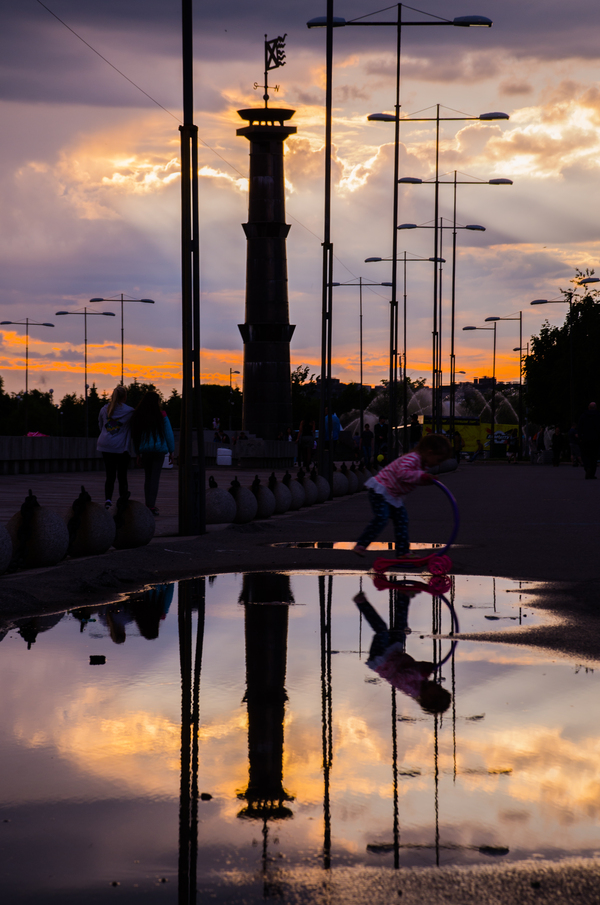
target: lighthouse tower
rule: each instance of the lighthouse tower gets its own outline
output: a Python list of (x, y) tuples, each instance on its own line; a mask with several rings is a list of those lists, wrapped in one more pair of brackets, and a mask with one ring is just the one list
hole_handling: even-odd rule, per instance
[(283, 64), (283, 37), (265, 43), (265, 107), (237, 111), (247, 125), (237, 130), (237, 135), (247, 138), (250, 144), (249, 206), (247, 223), (242, 224), (247, 240), (247, 255), (245, 321), (239, 328), (244, 344), (243, 429), (267, 441), (275, 440), (292, 422), (290, 362), (290, 343), (295, 327), (289, 323), (286, 240), (290, 227), (285, 221), (284, 168), (283, 144), (286, 139), (296, 132), (296, 127), (288, 124), (295, 111), (268, 107), (267, 70)]

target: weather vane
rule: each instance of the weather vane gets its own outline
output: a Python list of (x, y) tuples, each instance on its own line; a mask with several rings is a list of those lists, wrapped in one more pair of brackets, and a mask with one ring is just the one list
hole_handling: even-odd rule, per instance
[[(268, 71), (285, 65), (285, 40), (288, 34), (285, 34), (269, 41), (265, 34), (265, 58), (264, 85), (260, 85), (255, 82), (253, 86), (255, 90), (260, 87), (264, 88), (265, 92), (263, 96), (265, 103), (265, 108), (268, 107), (268, 101), (269, 97), (268, 90)], [(274, 91), (279, 91), (279, 85), (271, 86)]]

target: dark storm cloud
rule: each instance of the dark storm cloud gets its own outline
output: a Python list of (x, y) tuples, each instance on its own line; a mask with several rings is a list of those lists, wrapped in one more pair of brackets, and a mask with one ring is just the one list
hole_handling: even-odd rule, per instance
[[(432, 66), (431, 77), (454, 81), (496, 71), (498, 54), (542, 60), (595, 59), (599, 54), (597, 32), (600, 21), (600, 8), (589, 0), (575, 0), (568, 5), (561, 0), (535, 0), (526, 4), (512, 0), (499, 5), (486, 0), (473, 4), (432, 0), (425, 5), (430, 12), (445, 17), (475, 12), (494, 19), (493, 29), (433, 28), (405, 28), (403, 38), (403, 54), (422, 58), (420, 77), (427, 77), (427, 66)], [(24, 101), (61, 101), (124, 106), (146, 104), (142, 97), (34, 0), (0, 0), (3, 26), (0, 35), (0, 98)], [(166, 106), (179, 105), (180, 4), (171, 0), (50, 0), (48, 6), (95, 48)], [(287, 32), (287, 56), (306, 51), (323, 52), (324, 29), (307, 30), (306, 19), (325, 14), (325, 0), (264, 0), (259, 6), (241, 0), (195, 4), (195, 46), (198, 69), (211, 63), (256, 61), (265, 31), (271, 36)], [(350, 53), (393, 53), (393, 31), (388, 28), (351, 28), (335, 30), (335, 52), (338, 59)], [(349, 20), (380, 8), (380, 0), (336, 0), (335, 14)], [(209, 97), (209, 109), (219, 109), (216, 97)], [(394, 18), (394, 7), (379, 17)]]

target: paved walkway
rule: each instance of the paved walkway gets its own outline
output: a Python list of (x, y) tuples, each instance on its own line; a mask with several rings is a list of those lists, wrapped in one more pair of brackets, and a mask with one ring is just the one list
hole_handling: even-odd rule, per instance
[[(451, 551), (456, 573), (494, 575), (543, 582), (538, 595), (544, 607), (559, 614), (563, 622), (528, 639), (551, 647), (600, 660), (600, 481), (584, 481), (581, 468), (465, 464), (443, 479), (459, 501), (461, 523), (457, 546)], [(368, 570), (377, 553), (360, 560), (349, 550), (313, 549), (289, 547), (295, 541), (353, 541), (370, 517), (367, 495), (362, 493), (248, 525), (232, 526), (195, 538), (176, 538), (177, 473), (164, 472), (159, 497), (159, 535), (145, 548), (110, 552), (101, 557), (66, 561), (53, 568), (0, 576), (0, 612), (9, 617), (24, 613), (104, 602), (148, 583), (227, 571), (290, 569), (327, 569)], [(102, 498), (101, 473), (69, 475), (49, 475), (0, 478), (0, 522), (15, 512), (30, 486), (41, 502), (63, 509), (75, 498), (82, 482), (98, 500)], [(445, 542), (452, 527), (450, 507), (441, 493), (434, 487), (419, 489), (408, 498), (411, 541), (425, 543)], [(226, 488), (236, 471), (214, 471), (220, 484)], [(140, 490), (144, 475), (132, 473), (131, 485), (135, 495)], [(256, 472), (236, 472), (243, 483), (249, 486)], [(380, 539), (392, 540), (390, 525)]]

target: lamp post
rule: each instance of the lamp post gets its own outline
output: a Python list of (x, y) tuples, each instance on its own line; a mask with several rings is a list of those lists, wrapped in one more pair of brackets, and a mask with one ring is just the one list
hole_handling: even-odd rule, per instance
[[(436, 122), (435, 167), (435, 180), (432, 181), (435, 186), (434, 205), (434, 258), (439, 257), (437, 227), (439, 216), (439, 162), (440, 122), (461, 121), (484, 121), (509, 120), (508, 114), (496, 111), (481, 114), (477, 116), (456, 116), (444, 117), (440, 116), (440, 104), (436, 104), (436, 117), (406, 117), (400, 116), (399, 109), (392, 115), (384, 113), (371, 114), (366, 118), (370, 121), (383, 122), (395, 122), (397, 131), (401, 122)], [(437, 271), (434, 269), (433, 304), (432, 357), (433, 362), (432, 411), (432, 420), (437, 425), (441, 420), (441, 414), (438, 410), (439, 395), (437, 381), (441, 381), (441, 375), (436, 371), (435, 361), (439, 357), (437, 329), (438, 292), (437, 279)], [(405, 182), (419, 182), (408, 177)]]
[(230, 395), (229, 402), (230, 400), (229, 423), (229, 430), (231, 433), (232, 427), (232, 414), (231, 409), (233, 405), (233, 401), (232, 396), (233, 392), (232, 383), (232, 375), (234, 374), (238, 375), (241, 373), (237, 370), (233, 370), (230, 366), (229, 371), (229, 385)]
[[(408, 389), (407, 378), (407, 274), (406, 267), (408, 263), (414, 262), (445, 263), (445, 259), (439, 258), (437, 262), (432, 258), (425, 258), (419, 257), (407, 258), (408, 251), (403, 251), (401, 255), (396, 257), (396, 262), (403, 261), (403, 356), (404, 360), (403, 383), (404, 390), (403, 401), (403, 449), (406, 449), (406, 435), (408, 420), (407, 407), (408, 403), (407, 396)], [(389, 376), (390, 416), (390, 432), (396, 419), (395, 405), (397, 392), (398, 324), (397, 302), (390, 302), (390, 353)], [(392, 257), (369, 257), (365, 259), (365, 263), (385, 262), (392, 261)], [(391, 451), (393, 438), (390, 437), (389, 447)], [(397, 440), (393, 445), (397, 456)]]
[(87, 316), (115, 316), (114, 312), (99, 312), (93, 311), (88, 313), (88, 308), (84, 306), (83, 311), (57, 311), (55, 316), (74, 315), (84, 316), (84, 418), (85, 434), (86, 440), (89, 436), (88, 394), (87, 361)]
[(136, 303), (155, 304), (154, 300), (150, 299), (139, 299), (125, 298), (123, 293), (121, 293), (117, 296), (105, 299), (106, 298), (95, 298), (89, 299), (90, 303), (107, 302), (120, 302), (121, 308), (121, 385), (124, 385), (124, 303), (134, 302)]
[[(522, 402), (522, 379), (521, 366), (519, 372), (519, 401), (518, 422), (519, 426), (518, 449), (518, 453), (519, 457), (522, 457), (522, 429), (523, 425)], [(522, 347), (522, 311), (519, 311), (519, 317), (498, 317), (492, 316), (485, 318), (485, 322), (497, 322), (503, 320), (519, 321), (519, 347)]]
[[(513, 180), (498, 177), (487, 180), (482, 180), (475, 177), (457, 180), (458, 173), (454, 170), (453, 181), (441, 179), (437, 180), (438, 185), (448, 184), (453, 185), (453, 222), (454, 226), (453, 237), (452, 268), (451, 313), (451, 341), (450, 364), (450, 431), (454, 433), (455, 403), (455, 354), (454, 350), (455, 338), (456, 283), (456, 238), (457, 206), (457, 185), (491, 185), (496, 186), (513, 184)], [(399, 184), (434, 184), (435, 180), (424, 180), (414, 177), (404, 177), (399, 180)]]
[[(397, 21), (365, 21), (365, 17), (347, 21), (343, 17), (334, 17), (334, 0), (327, 0), (327, 14), (310, 20), (307, 24), (307, 28), (326, 27), (326, 68), (324, 217), (322, 287), (321, 386), (321, 400), (319, 426), (320, 437), (324, 437), (325, 410), (332, 411), (331, 402), (332, 295), (331, 290), (333, 267), (333, 244), (331, 240), (331, 175), (332, 141), (332, 85), (333, 63), (333, 29), (346, 26), (365, 27), (395, 27), (397, 35), (396, 60), (396, 120), (400, 119), (400, 75), (402, 26), (425, 26), (492, 27), (492, 21), (486, 17), (476, 15), (457, 17), (451, 20), (437, 16), (426, 21), (402, 20), (402, 4), (397, 4)], [(395, 306), (396, 288), (396, 233), (398, 197), (397, 182), (398, 176), (399, 126), (396, 122), (393, 203), (393, 225), (392, 312)], [(319, 469), (323, 474), (325, 461), (322, 441), (319, 445)], [(331, 485), (333, 464), (330, 456), (326, 471)]]
[[(442, 413), (441, 397), (442, 377), (442, 270), (441, 263), (444, 259), (439, 257), (430, 259), (435, 262), (434, 277), (434, 283), (436, 290), (434, 294), (438, 300), (434, 308), (433, 331), (432, 392), (432, 425), (436, 431), (441, 431)], [(443, 229), (453, 229), (453, 287), (455, 279), (455, 268), (456, 232), (460, 229), (483, 232), (486, 228), (478, 224), (468, 224), (464, 226), (457, 226), (455, 220), (452, 227), (443, 225), (443, 218), (440, 217), (438, 225), (406, 223), (398, 225), (398, 230), (413, 229), (433, 229), (439, 233), (439, 253), (442, 254)], [(454, 378), (454, 291), (451, 322), (451, 336), (450, 375), (451, 397)], [(454, 416), (451, 403), (450, 419), (452, 433)]]
[(8, 320), (0, 322), (0, 325), (22, 325), (26, 327), (25, 336), (26, 334), (26, 358), (25, 377), (26, 381), (25, 394), (25, 407), (24, 411), (25, 431), (26, 435), (28, 431), (28, 363), (29, 337), (29, 328), (32, 326), (42, 326), (54, 328), (54, 324), (45, 322), (37, 322), (31, 321), (28, 317), (22, 322), (16, 322)]
[(492, 331), (492, 329), (494, 334), (493, 345), (493, 363), (492, 386), (491, 417), (492, 421), (491, 425), (490, 458), (493, 457), (495, 437), (495, 405), (496, 383), (495, 375), (496, 363), (496, 323), (494, 322), (493, 327), (487, 327), (467, 326), (463, 327), (463, 331), (483, 330)]
[(363, 287), (370, 287), (374, 286), (391, 287), (391, 282), (383, 282), (379, 283), (370, 281), (365, 281), (362, 276), (358, 278), (358, 283), (354, 281), (340, 282), (333, 282), (331, 287), (355, 287), (359, 288), (359, 378), (360, 388), (359, 392), (360, 430), (361, 435), (364, 428), (363, 365)]

